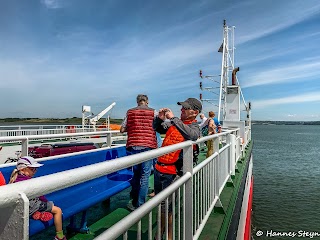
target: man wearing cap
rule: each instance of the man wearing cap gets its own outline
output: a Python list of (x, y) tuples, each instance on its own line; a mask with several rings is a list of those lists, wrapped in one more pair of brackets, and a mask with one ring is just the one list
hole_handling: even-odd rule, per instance
[[(166, 134), (162, 146), (163, 147), (179, 143), (188, 140), (197, 140), (200, 136), (200, 128), (196, 120), (197, 115), (202, 111), (202, 103), (197, 98), (189, 98), (183, 102), (179, 102), (176, 104), (181, 105), (181, 114), (180, 119), (174, 115), (170, 109), (166, 108), (160, 109), (158, 115), (154, 121), (154, 129), (161, 134)], [(154, 175), (155, 193), (157, 194), (173, 182), (177, 175), (182, 175), (183, 161), (183, 155), (182, 150), (179, 150), (159, 157), (155, 169)], [(169, 239), (172, 239), (172, 213), (171, 215), (172, 207), (170, 203), (169, 210)], [(165, 216), (164, 212), (165, 208), (165, 202), (162, 202), (161, 230), (163, 234), (164, 228)], [(170, 121), (165, 121), (167, 119)]]
[[(157, 148), (156, 133), (153, 128), (153, 121), (156, 114), (156, 111), (148, 106), (148, 99), (147, 95), (139, 94), (137, 97), (137, 107), (129, 109), (123, 122), (120, 129), (120, 132), (127, 132), (128, 136), (126, 146), (127, 151), (127, 155), (135, 154)], [(130, 194), (133, 200), (129, 202), (127, 206), (129, 210), (133, 211), (144, 203), (148, 192), (149, 184), (149, 177), (151, 172), (152, 162), (154, 160), (150, 160), (134, 166), (133, 167), (134, 176), (131, 181), (132, 190)]]

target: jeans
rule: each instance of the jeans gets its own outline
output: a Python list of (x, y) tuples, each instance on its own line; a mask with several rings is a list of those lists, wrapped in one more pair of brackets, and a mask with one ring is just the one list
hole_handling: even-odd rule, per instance
[[(138, 207), (145, 203), (145, 200), (148, 192), (149, 184), (149, 177), (151, 172), (152, 162), (154, 160), (149, 160), (147, 161), (137, 165), (133, 166), (133, 171), (134, 175), (131, 181), (131, 183), (132, 189), (130, 194), (132, 198), (132, 203), (134, 207)], [(139, 150), (135, 150), (131, 148), (127, 149), (127, 155), (137, 154), (138, 153), (150, 150), (153, 150), (150, 148), (146, 148)]]

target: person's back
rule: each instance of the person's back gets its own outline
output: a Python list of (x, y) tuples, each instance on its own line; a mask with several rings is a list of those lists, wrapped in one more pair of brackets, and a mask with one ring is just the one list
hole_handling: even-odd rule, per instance
[(200, 114), (201, 124), (200, 122), (199, 126), (201, 130), (205, 125), (207, 118), (208, 117), (204, 117), (206, 116), (202, 113)]
[[(157, 148), (156, 134), (153, 128), (153, 120), (156, 113), (154, 109), (148, 107), (148, 96), (140, 94), (137, 97), (137, 107), (129, 109), (123, 122), (120, 129), (120, 132), (127, 132), (128, 137), (126, 147), (127, 155), (135, 154)], [(131, 189), (130, 195), (132, 199), (127, 205), (128, 209), (133, 210), (142, 205), (145, 201), (148, 192), (149, 182), (149, 178), (151, 171), (152, 161), (154, 160), (149, 160), (137, 165), (133, 166), (134, 175), (131, 181), (132, 191)]]
[(153, 148), (157, 148), (156, 135), (155, 131), (154, 131), (152, 126), (154, 115), (155, 110), (151, 108), (146, 105), (140, 105), (127, 111), (127, 122), (126, 129), (128, 137), (126, 146), (127, 148), (136, 146)]
[(217, 133), (221, 133), (221, 125), (219, 121), (216, 117), (213, 118), (214, 122), (214, 123), (216, 127), (216, 131)]

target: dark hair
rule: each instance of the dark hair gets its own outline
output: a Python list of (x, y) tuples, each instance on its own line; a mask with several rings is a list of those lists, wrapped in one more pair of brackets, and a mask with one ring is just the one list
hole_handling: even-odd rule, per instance
[(139, 103), (143, 101), (146, 102), (148, 101), (148, 96), (143, 94), (139, 94), (137, 97), (137, 103)]

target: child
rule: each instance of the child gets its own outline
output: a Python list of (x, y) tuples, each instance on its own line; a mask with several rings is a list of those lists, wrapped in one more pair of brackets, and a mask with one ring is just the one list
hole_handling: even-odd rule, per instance
[[(54, 223), (56, 230), (56, 235), (54, 240), (66, 240), (66, 238), (63, 234), (62, 225), (62, 212), (60, 208), (54, 205), (52, 201), (48, 201), (44, 196), (42, 196), (29, 200), (29, 212), (33, 219), (38, 220), (44, 221), (48, 221), (54, 218)], [(16, 170), (15, 168), (11, 175), (9, 183), (13, 183), (31, 179), (34, 175), (39, 167), (43, 165), (36, 162), (35, 159), (29, 156), (25, 156), (20, 158), (17, 162)]]

